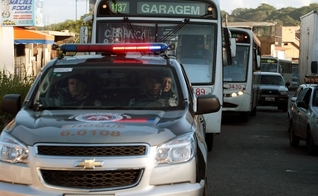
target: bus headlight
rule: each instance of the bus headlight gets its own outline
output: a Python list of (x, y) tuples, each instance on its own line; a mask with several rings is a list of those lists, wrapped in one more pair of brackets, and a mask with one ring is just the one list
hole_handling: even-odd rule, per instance
[(243, 91), (239, 91), (237, 92), (233, 92), (231, 95), (231, 97), (235, 97), (243, 95), (245, 93)]
[(28, 151), (27, 147), (5, 132), (2, 132), (0, 138), (0, 160), (6, 162), (15, 163), (20, 162), (27, 163)]
[(189, 134), (186, 134), (173, 139), (168, 142), (158, 146), (155, 158), (156, 163), (166, 163), (170, 164), (177, 163), (185, 162), (193, 158), (195, 150), (196, 145), (194, 140), (193, 133)]

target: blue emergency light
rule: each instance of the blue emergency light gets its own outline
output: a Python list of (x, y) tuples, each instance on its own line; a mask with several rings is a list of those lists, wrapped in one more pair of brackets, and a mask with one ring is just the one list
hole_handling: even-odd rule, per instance
[(114, 43), (112, 44), (64, 44), (60, 46), (60, 49), (64, 52), (101, 52), (114, 54), (118, 53), (135, 52), (162, 52), (168, 49), (168, 45), (164, 43)]

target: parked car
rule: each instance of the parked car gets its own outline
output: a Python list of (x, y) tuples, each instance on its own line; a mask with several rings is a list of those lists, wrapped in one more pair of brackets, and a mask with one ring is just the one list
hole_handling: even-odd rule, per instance
[(288, 103), (289, 97), (288, 92), (289, 82), (285, 83), (283, 76), (281, 74), (272, 72), (254, 72), (255, 80), (255, 84), (257, 85), (259, 94), (258, 105), (263, 106), (277, 106), (279, 110), (282, 110), (283, 112), (287, 112), (288, 107)]
[[(141, 43), (137, 44), (66, 44), (61, 46), (59, 57), (50, 61), (42, 70), (36, 79), (22, 105), (20, 96), (16, 94), (8, 94), (2, 99), (1, 110), (16, 114), (15, 118), (5, 127), (0, 136), (0, 195), (48, 195), (52, 196), (97, 195), (207, 195), (207, 146), (205, 142), (205, 123), (202, 114), (220, 111), (220, 101), (213, 95), (204, 95), (196, 96), (182, 66), (175, 57), (168, 56), (164, 51), (169, 47), (165, 44), (153, 43)], [(167, 77), (172, 91), (165, 93), (162, 87)], [(89, 55), (74, 55), (74, 52), (94, 52)]]
[[(288, 113), (288, 118), (290, 121), (291, 117), (291, 109), (293, 106), (293, 105), (295, 102), (300, 92), (306, 87), (310, 85), (310, 84), (303, 84), (302, 84), (298, 86), (294, 93), (292, 97), (290, 97), (288, 106), (288, 110), (287, 115)], [(312, 85), (317, 85), (315, 84), (311, 84)]]
[(289, 131), (289, 141), (291, 146), (294, 147), (300, 146), (299, 145), (300, 140), (306, 140), (306, 147), (308, 154), (313, 154), (317, 151), (318, 139), (318, 122), (317, 124), (318, 116), (318, 84), (301, 84), (295, 93), (297, 97), (292, 98), (294, 101), (291, 102), (289, 114), (290, 116), (288, 133)]

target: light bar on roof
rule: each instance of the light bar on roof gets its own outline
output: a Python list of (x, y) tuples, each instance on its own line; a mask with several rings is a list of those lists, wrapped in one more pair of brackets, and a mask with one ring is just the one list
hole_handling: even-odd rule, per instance
[(306, 75), (304, 79), (306, 84), (309, 84), (316, 83), (314, 84), (318, 83), (318, 75)]
[(168, 45), (164, 43), (117, 43), (113, 44), (65, 44), (61, 45), (60, 49), (64, 52), (102, 52), (114, 54), (118, 53), (135, 52), (160, 52), (164, 51), (168, 49)]

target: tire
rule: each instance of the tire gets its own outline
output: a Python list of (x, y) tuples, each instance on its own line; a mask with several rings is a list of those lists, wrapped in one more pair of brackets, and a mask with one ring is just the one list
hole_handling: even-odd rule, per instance
[(278, 108), (278, 110), (282, 110), (282, 112), (287, 112), (288, 110), (288, 104), (282, 104), (284, 105), (279, 105)]
[(213, 147), (213, 142), (214, 144), (213, 140), (214, 142), (214, 133), (206, 133), (206, 138), (205, 138), (207, 146), (207, 148), (209, 152), (212, 151)]
[(250, 114), (252, 115), (250, 116), (256, 116), (256, 112), (257, 110), (256, 105), (252, 110)]
[(249, 112), (241, 112), (239, 113), (240, 117), (240, 121), (245, 123), (248, 122), (249, 118)]
[(287, 112), (288, 110), (288, 104), (285, 104), (282, 109), (283, 112)]
[(300, 140), (295, 134), (294, 128), (293, 127), (292, 122), (290, 122), (289, 129), (288, 128), (289, 136), (290, 146), (293, 147), (298, 147), (299, 145)]
[(315, 145), (311, 134), (309, 130), (308, 129), (306, 141), (306, 146), (307, 152), (309, 155), (313, 155), (316, 154), (317, 150), (317, 146)]

